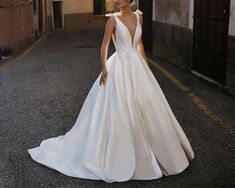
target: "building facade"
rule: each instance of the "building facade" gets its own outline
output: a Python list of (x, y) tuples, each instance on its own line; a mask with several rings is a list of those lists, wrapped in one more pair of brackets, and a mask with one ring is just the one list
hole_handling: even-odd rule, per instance
[(50, 19), (51, 19), (52, 24), (52, 28), (78, 29), (79, 28), (92, 28), (103, 27), (106, 21), (105, 17), (104, 16), (105, 13), (110, 12), (114, 10), (114, 1), (112, 0), (85, 0), (87, 1), (81, 0), (50, 0), (50, 12), (52, 16)]
[(183, 69), (191, 71), (195, 75), (216, 85), (235, 95), (235, 14), (235, 0), (215, 0), (211, 1), (207, 0), (153, 0), (153, 23), (153, 32), (152, 36), (153, 44), (153, 48), (152, 53), (167, 60)]
[(54, 29), (69, 29), (92, 28), (103, 27), (106, 22), (105, 13), (110, 12), (114, 10), (114, 5), (113, 0), (53, 0), (0, 0), (0, 22), (1, 26), (0, 33), (0, 48), (11, 47), (17, 52), (26, 47), (42, 35), (47, 32)]
[(0, 0), (0, 23), (1, 27), (0, 32), (0, 48), (8, 47), (8, 46), (13, 48), (16, 50), (24, 47), (31, 43), (34, 39), (35, 37), (34, 18), (34, 14), (33, 7), (32, 3), (20, 0)]
[(15, 52), (17, 52), (31, 44), (38, 37), (44, 33), (52, 29), (51, 18), (50, 4), (48, 0), (0, 0), (0, 23), (1, 27), (0, 32), (0, 48), (10, 47), (14, 49)]
[[(133, 9), (139, 8), (144, 14), (143, 39), (146, 50), (182, 68), (191, 72), (197, 76), (227, 90), (235, 96), (235, 0), (142, 0), (136, 0)], [(25, 46), (43, 34), (54, 29), (72, 29), (104, 27), (108, 18), (104, 16), (105, 13), (118, 11), (114, 5), (114, 0), (0, 0), (0, 22), (1, 26), (0, 35), (0, 47), (5, 46), (11, 46), (15, 49), (19, 49)]]

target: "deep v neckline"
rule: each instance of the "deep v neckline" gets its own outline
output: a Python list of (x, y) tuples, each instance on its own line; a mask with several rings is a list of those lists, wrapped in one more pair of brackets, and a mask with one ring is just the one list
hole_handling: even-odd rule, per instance
[[(138, 25), (138, 19), (137, 14), (138, 13), (134, 12), (136, 19), (136, 24), (134, 32), (134, 38), (132, 39), (131, 33), (127, 26), (121, 21), (118, 16), (116, 16), (119, 22), (120, 21), (121, 23), (128, 32), (131, 40), (131, 47), (133, 47), (135, 39), (137, 27)], [(119, 13), (118, 13), (119, 15), (121, 14)]]

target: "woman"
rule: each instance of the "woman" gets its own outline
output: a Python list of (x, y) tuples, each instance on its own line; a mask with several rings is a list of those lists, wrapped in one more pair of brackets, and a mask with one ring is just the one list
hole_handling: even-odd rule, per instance
[[(43, 140), (39, 146), (28, 150), (33, 160), (58, 171), (68, 176), (80, 178), (103, 180), (110, 183), (115, 182), (127, 181), (131, 179), (147, 180), (159, 178), (180, 173), (189, 165), (189, 161), (194, 158), (194, 153), (188, 140), (172, 111), (157, 81), (148, 66), (141, 37), (142, 33), (143, 17), (142, 12), (138, 9), (134, 12), (131, 11), (131, 0), (116, 0), (116, 4), (121, 11), (111, 14), (106, 14), (109, 18), (106, 25), (105, 32), (101, 49), (102, 70), (89, 92), (84, 102), (78, 117), (72, 129), (65, 134), (60, 136)], [(108, 47), (112, 36), (116, 51), (108, 60), (106, 60)]]

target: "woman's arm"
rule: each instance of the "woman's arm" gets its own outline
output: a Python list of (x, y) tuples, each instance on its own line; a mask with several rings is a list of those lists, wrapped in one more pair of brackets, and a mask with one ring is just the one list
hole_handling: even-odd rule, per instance
[(102, 68), (102, 72), (99, 83), (101, 84), (99, 85), (105, 84), (105, 83), (107, 79), (108, 71), (107, 73), (106, 63), (108, 51), (108, 49), (111, 37), (114, 29), (115, 21), (112, 15), (108, 20), (106, 24), (105, 29), (104, 35), (101, 48), (101, 56)]
[[(142, 38), (142, 36), (141, 36), (138, 42), (137, 47), (138, 50), (144, 58), (146, 61), (148, 65), (148, 63), (147, 58), (145, 52), (143, 43)], [(143, 16), (142, 15), (138, 15), (140, 16), (140, 21), (142, 27), (143, 25)]]
[(105, 64), (107, 59), (108, 49), (110, 41), (110, 39), (111, 39), (115, 24), (115, 21), (112, 15), (108, 20), (106, 24), (105, 29), (104, 35), (101, 48), (101, 55), (102, 69), (105, 68), (106, 68), (106, 64)]

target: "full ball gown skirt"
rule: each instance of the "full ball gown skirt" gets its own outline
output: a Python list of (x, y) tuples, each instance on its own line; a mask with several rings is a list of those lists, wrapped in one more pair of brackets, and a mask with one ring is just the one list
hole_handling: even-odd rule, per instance
[(106, 14), (106, 16), (113, 16), (116, 21), (116, 37), (112, 36), (116, 51), (108, 58), (107, 62), (108, 77), (105, 85), (99, 85), (101, 72), (92, 86), (84, 102), (74, 126), (64, 135), (43, 140), (39, 146), (27, 150), (33, 160), (68, 176), (80, 178), (102, 180), (110, 183), (115, 182), (127, 181), (131, 179), (135, 179), (144, 180), (161, 178), (164, 174), (166, 176), (178, 174), (183, 171), (189, 165), (189, 161), (194, 158), (194, 153), (186, 136), (174, 115), (158, 83), (143, 57), (137, 49), (137, 43), (142, 34), (142, 30), (139, 17), (142, 13), (138, 8), (135, 12), (137, 23), (133, 43), (129, 31), (122, 21), (117, 16), (121, 13)]

